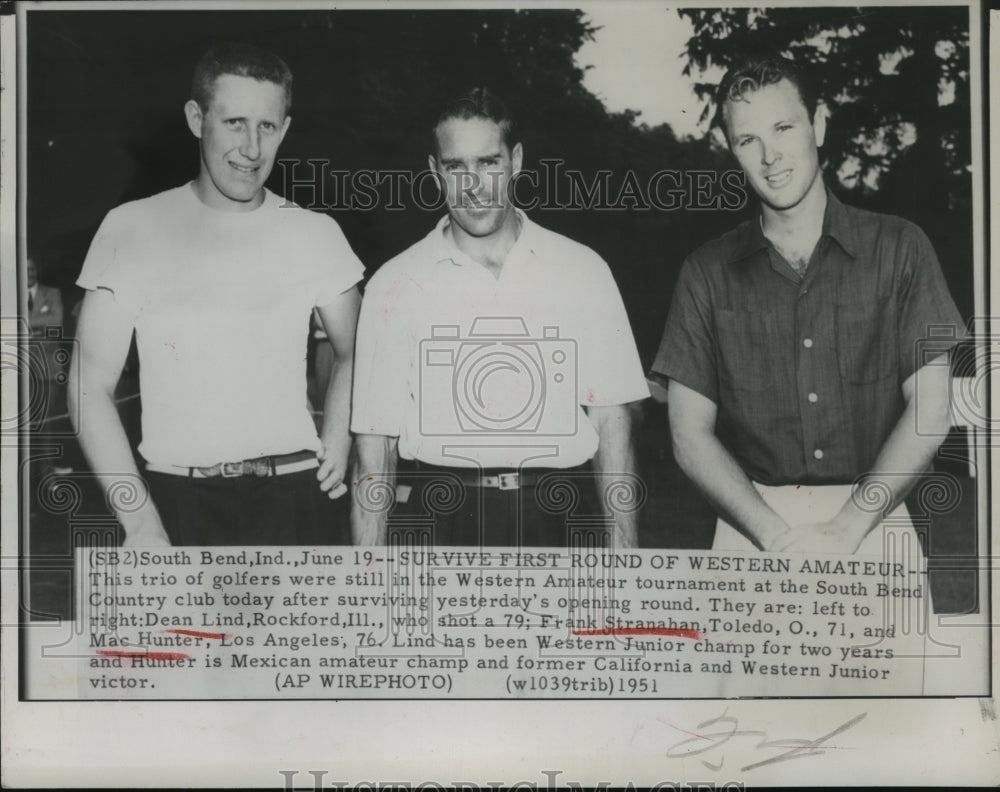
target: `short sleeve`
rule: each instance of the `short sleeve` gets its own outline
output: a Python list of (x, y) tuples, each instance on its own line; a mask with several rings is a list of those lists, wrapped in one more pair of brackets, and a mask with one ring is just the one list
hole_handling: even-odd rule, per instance
[(130, 238), (133, 231), (129, 226), (122, 208), (118, 208), (108, 213), (93, 238), (76, 284), (87, 290), (106, 289), (112, 293), (117, 303), (134, 311), (138, 311), (142, 298), (141, 285), (136, 274), (140, 264), (135, 258)]
[(899, 364), (902, 379), (906, 380), (921, 366), (948, 351), (965, 336), (965, 325), (949, 291), (932, 244), (924, 232), (916, 226), (907, 222), (902, 234), (900, 248), (901, 257), (898, 300)]
[(653, 372), (678, 382), (694, 390), (717, 404), (719, 387), (709, 288), (700, 269), (692, 259), (688, 259), (682, 267), (674, 292), (659, 349), (652, 367)]
[(364, 272), (364, 266), (351, 247), (339, 225), (332, 218), (324, 216), (320, 231), (322, 238), (314, 249), (314, 255), (318, 255), (318, 273), (314, 303), (318, 308), (327, 305), (335, 300), (337, 296), (348, 290), (362, 279)]
[(416, 343), (405, 316), (404, 282), (382, 277), (380, 271), (369, 283), (362, 302), (357, 331), (354, 376), (351, 430), (359, 434), (377, 434), (398, 438), (402, 432), (410, 398), (409, 375)]
[(579, 348), (579, 389), (580, 403), (587, 406), (610, 406), (623, 404), (648, 398), (650, 394), (636, 346), (627, 313), (616, 283), (606, 263), (595, 255), (594, 267), (590, 275), (589, 298), (580, 308), (587, 322), (586, 345)]

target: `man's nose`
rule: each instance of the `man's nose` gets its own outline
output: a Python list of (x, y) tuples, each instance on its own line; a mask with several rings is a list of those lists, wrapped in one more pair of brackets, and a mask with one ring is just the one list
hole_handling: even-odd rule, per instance
[(473, 170), (463, 170), (455, 173), (454, 178), (456, 191), (459, 196), (473, 196), (479, 191), (480, 181), (478, 174)]
[(477, 201), (481, 200), (483, 196), (488, 195), (488, 185), (485, 180), (483, 170), (473, 169), (462, 172), (459, 179), (459, 190), (462, 195)]
[(260, 139), (259, 132), (255, 129), (248, 129), (245, 134), (240, 146), (240, 154), (250, 160), (256, 160), (260, 155)]
[(768, 141), (762, 141), (761, 161), (764, 166), (769, 166), (781, 158), (781, 153), (775, 145), (767, 142)]
[(500, 178), (502, 177), (502, 173), (497, 171), (495, 168), (485, 167), (478, 172), (478, 193), (487, 196), (493, 196), (497, 191)]

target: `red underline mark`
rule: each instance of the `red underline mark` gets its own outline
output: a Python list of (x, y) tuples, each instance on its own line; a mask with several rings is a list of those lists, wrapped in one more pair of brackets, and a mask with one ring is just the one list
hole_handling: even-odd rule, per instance
[(200, 631), (178, 628), (164, 629), (160, 632), (210, 639), (221, 640), (228, 636), (224, 633), (217, 633)]
[(702, 636), (699, 630), (676, 628), (640, 627), (630, 627), (628, 628), (606, 628), (590, 630), (573, 630), (571, 634), (579, 636), (616, 636), (649, 635), (689, 638), (693, 640), (700, 640)]
[(101, 656), (129, 658), (130, 659), (159, 660), (179, 660), (190, 659), (189, 655), (183, 653), (169, 652), (153, 652), (137, 651), (115, 650), (98, 650), (97, 654)]

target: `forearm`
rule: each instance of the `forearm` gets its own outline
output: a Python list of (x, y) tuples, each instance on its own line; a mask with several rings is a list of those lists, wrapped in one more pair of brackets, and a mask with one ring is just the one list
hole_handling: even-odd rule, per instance
[(942, 440), (947, 434), (952, 423), (950, 367), (939, 360), (926, 364), (911, 375), (901, 386), (906, 407), (889, 436), (883, 444), (870, 470), (856, 480), (852, 493), (834, 519), (841, 529), (859, 544), (870, 531), (905, 498), (919, 477), (930, 465)]
[(358, 434), (355, 439), (355, 457), (351, 519), (353, 541), (355, 545), (379, 545), (386, 543), (388, 514), (394, 502), (397, 459), (397, 438), (380, 435)]
[[(860, 477), (836, 519), (843, 521), (857, 537), (859, 542), (897, 506), (904, 500), (922, 473), (927, 470), (934, 458), (943, 436), (947, 433), (950, 423), (946, 409), (934, 419), (937, 426), (928, 427), (927, 433), (917, 433), (916, 402), (911, 400), (888, 438), (882, 447), (870, 471)], [(878, 505), (877, 511), (864, 507), (868, 499), (858, 494), (866, 488), (874, 488), (870, 502)]]
[(591, 417), (597, 417), (599, 444), (592, 463), (596, 485), (603, 509), (613, 526), (612, 540), (614, 548), (626, 548), (637, 547), (641, 503), (634, 503), (628, 496), (620, 502), (625, 508), (618, 510), (612, 508), (617, 499), (609, 497), (617, 487), (627, 495), (633, 492), (633, 498), (639, 495), (635, 485), (637, 470), (632, 431), (633, 425), (631, 405), (619, 405), (590, 411)]
[(776, 538), (789, 530), (789, 526), (766, 504), (738, 463), (713, 432), (705, 431), (688, 432), (676, 430), (673, 434), (673, 447), (675, 458), (682, 471), (690, 478), (724, 519), (751, 539), (763, 549), (769, 548)]
[[(69, 410), (81, 447), (88, 462), (124, 529), (129, 532), (138, 512), (144, 507), (139, 504), (145, 503), (147, 508), (153, 508), (146, 484), (135, 463), (130, 444), (114, 401), (113, 389), (106, 384), (91, 381), (80, 373), (80, 366), (75, 359), (71, 365), (67, 395)], [(124, 497), (129, 490), (139, 490), (136, 498)], [(122, 503), (136, 504), (136, 508), (124, 510), (120, 507)], [(119, 498), (110, 495), (119, 490)]]
[(334, 361), (325, 397), (321, 435), (327, 458), (332, 457), (342, 461), (345, 469), (351, 446), (351, 436), (349, 431), (353, 372), (353, 357), (346, 358), (339, 356)]

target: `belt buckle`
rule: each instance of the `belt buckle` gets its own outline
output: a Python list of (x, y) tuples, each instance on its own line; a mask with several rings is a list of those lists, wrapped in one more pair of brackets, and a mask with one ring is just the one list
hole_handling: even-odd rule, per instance
[(277, 466), (272, 464), (271, 457), (262, 457), (262, 458), (251, 460), (244, 460), (245, 474), (257, 477), (269, 477), (273, 473), (277, 476)]
[(226, 462), (222, 463), (221, 471), (221, 475), (226, 478), (238, 477), (244, 475), (244, 464), (243, 460), (238, 462)]
[(520, 488), (519, 478), (519, 474), (515, 472), (516, 473), (502, 473), (498, 475), (498, 489), (502, 491), (516, 490)]

